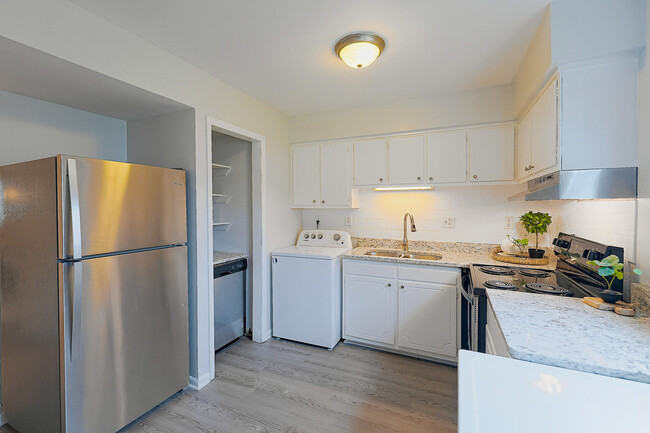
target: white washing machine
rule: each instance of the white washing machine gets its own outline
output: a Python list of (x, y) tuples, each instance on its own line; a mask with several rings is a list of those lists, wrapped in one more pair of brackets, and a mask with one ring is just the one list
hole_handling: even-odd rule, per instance
[(341, 340), (342, 281), (341, 256), (352, 249), (351, 237), (348, 232), (329, 230), (306, 230), (300, 233), (297, 245), (272, 252), (272, 286), (273, 336), (332, 349)]

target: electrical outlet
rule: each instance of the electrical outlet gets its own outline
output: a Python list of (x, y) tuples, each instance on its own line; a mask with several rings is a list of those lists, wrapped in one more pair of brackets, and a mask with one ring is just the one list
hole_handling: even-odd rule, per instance
[(314, 226), (316, 228), (320, 228), (320, 226), (322, 223), (322, 219), (320, 215), (316, 215), (315, 217)]
[(512, 216), (507, 216), (505, 217), (504, 228), (507, 229), (513, 229), (514, 227), (514, 217)]
[(455, 217), (451, 216), (447, 216), (442, 218), (442, 224), (443, 228), (454, 228), (455, 226)]
[(346, 215), (345, 218), (345, 225), (347, 226), (351, 226), (352, 224), (351, 219), (351, 215)]

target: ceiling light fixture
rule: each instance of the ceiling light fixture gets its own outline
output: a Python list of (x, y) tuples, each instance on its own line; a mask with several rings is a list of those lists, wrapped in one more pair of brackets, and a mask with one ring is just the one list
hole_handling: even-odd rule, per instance
[(372, 188), (376, 191), (400, 191), (421, 190), (432, 190), (435, 188), (432, 186), (406, 186), (404, 187), (378, 187)]
[(356, 33), (345, 36), (337, 42), (334, 49), (337, 55), (349, 66), (356, 69), (364, 68), (374, 62), (384, 49), (385, 45), (385, 41), (378, 35), (371, 33)]

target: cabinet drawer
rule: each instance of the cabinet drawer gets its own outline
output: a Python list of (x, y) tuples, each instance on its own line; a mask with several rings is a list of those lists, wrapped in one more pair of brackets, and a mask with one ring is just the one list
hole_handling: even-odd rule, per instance
[(400, 266), (398, 269), (398, 279), (403, 280), (409, 280), (451, 285), (457, 285), (459, 273), (459, 269), (443, 268), (428, 268), (423, 266), (409, 267)]
[(380, 278), (384, 278), (395, 279), (397, 273), (397, 269), (396, 265), (374, 263), (369, 261), (355, 260), (344, 260), (344, 273), (349, 274), (362, 275)]

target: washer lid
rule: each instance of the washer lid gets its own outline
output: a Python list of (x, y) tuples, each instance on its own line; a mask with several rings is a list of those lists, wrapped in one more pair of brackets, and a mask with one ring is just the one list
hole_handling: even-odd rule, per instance
[(271, 255), (279, 256), (301, 257), (315, 259), (333, 259), (350, 251), (349, 249), (330, 247), (317, 247), (295, 246), (290, 247), (274, 251)]

